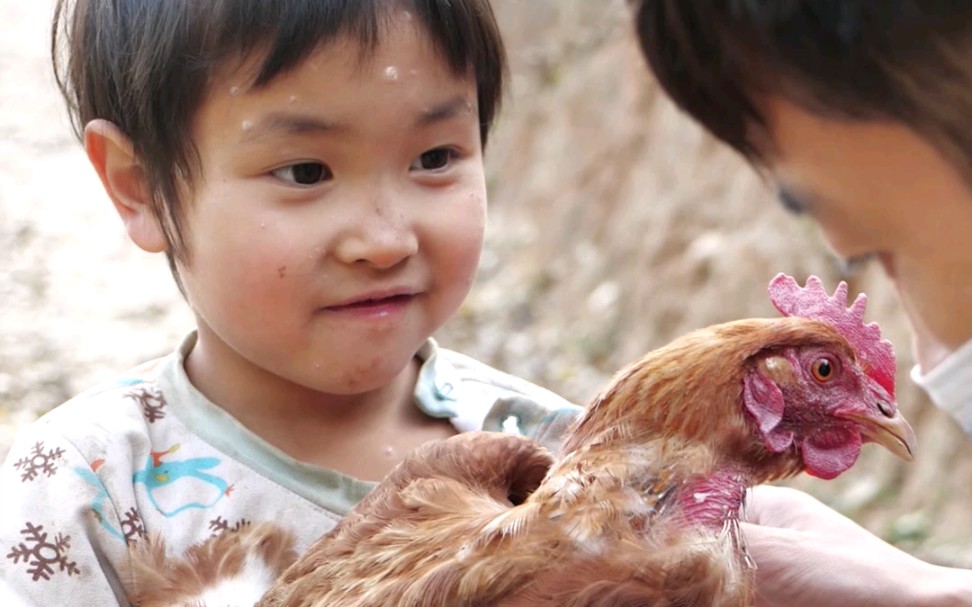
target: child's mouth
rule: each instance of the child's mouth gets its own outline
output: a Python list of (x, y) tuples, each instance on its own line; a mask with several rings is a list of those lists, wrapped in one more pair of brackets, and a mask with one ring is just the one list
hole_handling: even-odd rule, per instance
[(386, 317), (404, 310), (411, 301), (415, 298), (415, 294), (399, 294), (386, 297), (369, 298), (344, 304), (326, 307), (325, 311), (337, 313), (347, 313), (365, 316)]
[(414, 296), (407, 294), (403, 294), (380, 298), (371, 298), (339, 306), (335, 306), (329, 309), (335, 310), (352, 309), (362, 309), (377, 308), (383, 306), (400, 304), (408, 301)]

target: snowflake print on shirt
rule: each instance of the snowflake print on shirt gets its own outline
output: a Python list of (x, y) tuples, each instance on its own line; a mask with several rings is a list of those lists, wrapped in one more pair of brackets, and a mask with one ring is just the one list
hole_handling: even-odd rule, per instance
[(146, 533), (141, 516), (137, 509), (133, 507), (126, 512), (120, 521), (121, 531), (127, 544), (132, 545), (139, 539), (146, 537)]
[(251, 525), (251, 521), (244, 519), (239, 519), (232, 525), (220, 516), (218, 516), (214, 519), (209, 521), (209, 527), (212, 532), (210, 537), (215, 537), (215, 536), (225, 532), (237, 532), (244, 527), (247, 527)]
[(65, 452), (62, 448), (50, 449), (44, 452), (44, 442), (37, 442), (32, 449), (30, 455), (14, 462), (14, 467), (19, 470), (23, 470), (21, 477), (22, 482), (32, 481), (36, 479), (40, 473), (44, 473), (47, 477), (51, 477), (56, 473), (57, 469), (55, 462), (63, 456)]
[[(70, 536), (55, 534), (53, 542), (49, 540), (49, 533), (43, 531), (44, 525), (37, 525), (27, 522), (26, 527), (19, 532), (24, 536), (26, 541), (12, 548), (6, 557), (13, 560), (14, 564), (18, 564), (22, 561), (28, 565), (27, 574), (31, 575), (34, 582), (40, 579), (49, 580), (56, 572), (66, 572), (68, 576), (81, 574), (75, 561), (69, 561), (67, 557), (67, 551), (70, 547)], [(58, 565), (58, 570), (53, 569), (53, 565)]]
[(167, 404), (164, 397), (158, 387), (152, 386), (150, 387), (146, 386), (131, 391), (125, 396), (138, 403), (141, 407), (143, 415), (149, 423), (153, 423), (165, 417)]

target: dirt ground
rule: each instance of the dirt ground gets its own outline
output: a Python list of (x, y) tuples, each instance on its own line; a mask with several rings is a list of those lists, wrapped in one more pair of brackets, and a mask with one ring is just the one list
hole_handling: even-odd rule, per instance
[[(620, 365), (688, 330), (728, 319), (774, 314), (765, 296), (765, 284), (780, 270), (802, 277), (814, 272), (832, 287), (842, 277), (811, 226), (784, 215), (768, 190), (741, 161), (712, 142), (665, 101), (647, 75), (630, 37), (624, 0), (494, 0), (512, 60), (512, 90), (487, 155), (491, 207), (488, 240), (477, 285), (459, 315), (438, 336), (447, 345), (584, 402)], [(50, 0), (0, 2), (0, 458), (4, 455), (17, 429), (82, 389), (136, 363), (169, 352), (191, 326), (190, 317), (169, 276), (163, 258), (142, 253), (129, 243), (69, 127), (47, 63)], [(866, 449), (859, 466), (834, 483), (802, 479), (795, 482), (906, 549), (939, 562), (972, 565), (972, 445), (952, 421), (930, 406), (906, 378), (911, 365), (906, 326), (886, 280), (872, 270), (848, 279), (852, 291), (865, 290), (870, 296), (868, 318), (879, 321), (899, 353), (899, 402), (920, 435), (918, 461), (906, 466), (879, 449)]]

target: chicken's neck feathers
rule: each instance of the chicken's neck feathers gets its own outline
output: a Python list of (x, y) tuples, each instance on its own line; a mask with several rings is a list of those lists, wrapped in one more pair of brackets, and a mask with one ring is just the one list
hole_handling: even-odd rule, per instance
[(594, 446), (621, 451), (657, 441), (691, 446), (716, 454), (719, 460), (743, 467), (753, 484), (788, 478), (803, 471), (802, 459), (795, 447), (778, 454), (767, 454), (758, 433), (758, 429), (743, 402), (744, 379), (751, 373), (760, 357), (787, 348), (818, 344), (830, 344), (843, 339), (820, 321), (792, 317), (780, 319), (748, 319), (700, 329), (649, 353), (640, 360), (619, 372), (574, 424), (564, 441), (563, 453), (580, 453)]
[[(741, 401), (745, 362), (753, 353), (754, 347), (733, 347), (723, 339), (713, 339), (710, 328), (692, 334), (652, 352), (617, 374), (610, 384), (599, 394), (574, 426), (565, 441), (564, 451), (572, 451), (594, 443), (615, 443), (639, 444), (658, 438), (703, 442), (714, 436), (712, 425), (728, 426), (719, 435), (745, 430), (747, 422), (742, 413)], [(699, 404), (705, 406), (705, 415), (699, 415)]]

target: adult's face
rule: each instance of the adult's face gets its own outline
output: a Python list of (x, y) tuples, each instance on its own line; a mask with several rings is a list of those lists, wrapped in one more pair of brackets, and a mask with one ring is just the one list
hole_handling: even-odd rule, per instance
[(915, 354), (923, 371), (927, 372), (953, 350), (972, 338), (972, 187), (932, 144), (904, 125), (894, 122), (841, 120), (819, 116), (779, 97), (767, 99), (763, 105), (773, 145), (768, 160), (786, 202), (814, 219), (836, 254), (846, 258), (876, 257), (894, 283), (911, 324)]

